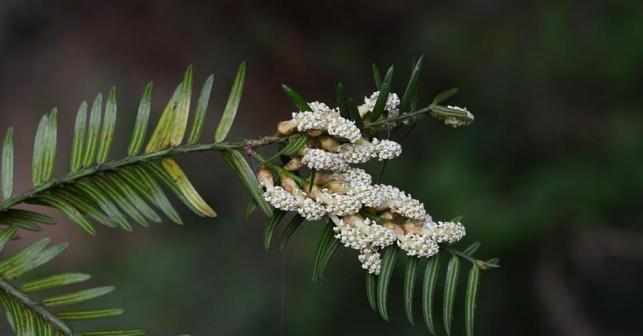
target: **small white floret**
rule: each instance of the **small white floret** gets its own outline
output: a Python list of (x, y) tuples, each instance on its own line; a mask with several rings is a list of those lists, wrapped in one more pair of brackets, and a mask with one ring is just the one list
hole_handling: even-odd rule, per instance
[(466, 229), (461, 223), (457, 222), (438, 222), (424, 229), (434, 240), (440, 243), (452, 244), (462, 239), (466, 234)]
[(382, 262), (380, 253), (376, 250), (372, 248), (366, 248), (361, 250), (358, 259), (362, 264), (362, 268), (366, 270), (371, 274), (378, 275), (381, 270)]
[(286, 211), (296, 211), (298, 202), (295, 197), (289, 193), (283, 188), (279, 186), (269, 188), (263, 195), (264, 199), (274, 207), (281, 210)]
[(377, 139), (373, 139), (372, 143), (373, 145), (373, 151), (377, 156), (378, 160), (389, 160), (398, 157), (402, 152), (402, 148), (400, 144), (394, 141), (385, 139), (381, 140)]
[(432, 239), (429, 235), (420, 235), (413, 233), (407, 233), (398, 237), (397, 245), (402, 249), (406, 251), (407, 255), (411, 256), (422, 257), (429, 257), (434, 255), (438, 253), (439, 249), (437, 242)]
[(327, 152), (321, 149), (313, 148), (304, 150), (304, 155), (301, 162), (311, 169), (319, 170), (344, 171), (349, 168), (348, 164), (336, 153)]

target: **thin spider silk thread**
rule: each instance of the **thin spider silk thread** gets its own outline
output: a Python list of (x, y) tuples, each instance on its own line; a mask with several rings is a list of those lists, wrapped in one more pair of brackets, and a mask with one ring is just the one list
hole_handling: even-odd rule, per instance
[(280, 336), (284, 336), (285, 332), (285, 307), (286, 285), (286, 270), (287, 258), (284, 257), (282, 263), (282, 281), (281, 288), (280, 321)]

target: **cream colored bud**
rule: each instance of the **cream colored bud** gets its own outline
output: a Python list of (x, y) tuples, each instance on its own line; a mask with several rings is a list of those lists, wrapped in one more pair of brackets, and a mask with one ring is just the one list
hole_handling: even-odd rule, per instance
[(292, 134), (297, 130), (297, 126), (294, 120), (289, 120), (287, 121), (282, 121), (278, 123), (277, 128), (277, 133), (278, 135), (287, 136)]
[(363, 221), (363, 219), (361, 216), (355, 215), (347, 215), (342, 217), (347, 223), (352, 224), (356, 222), (357, 221)]
[(288, 171), (296, 171), (302, 168), (303, 166), (302, 160), (301, 157), (293, 157), (283, 168)]
[(316, 137), (320, 136), (323, 132), (322, 130), (310, 130), (306, 131), (306, 134), (311, 137)]
[(387, 228), (391, 230), (393, 230), (396, 235), (400, 235), (404, 234), (404, 230), (398, 225), (392, 222), (384, 222), (382, 225)]
[(337, 193), (345, 193), (347, 190), (345, 184), (340, 181), (336, 180), (331, 180), (324, 184), (326, 188), (332, 192)]
[(394, 214), (388, 210), (380, 215), (381, 218), (387, 220), (393, 220), (394, 218)]
[(402, 226), (403, 230), (408, 233), (414, 233), (418, 235), (422, 235), (422, 228), (415, 223), (410, 221), (406, 221)]
[(323, 185), (330, 181), (331, 179), (331, 175), (323, 172), (317, 171), (316, 170), (314, 180), (316, 185)]
[(257, 173), (257, 178), (259, 183), (263, 186), (272, 186), (274, 185), (274, 181), (272, 173), (269, 169), (268, 169), (262, 166)]
[(299, 189), (299, 187), (295, 181), (291, 178), (285, 175), (281, 176), (281, 184), (284, 189), (288, 192), (292, 194), (297, 190)]
[(320, 139), (320, 147), (325, 150), (331, 152), (337, 152), (339, 146), (339, 142), (334, 138), (329, 136), (322, 136)]
[(305, 191), (309, 197), (316, 200), (319, 196), (321, 194), (321, 190), (317, 185), (313, 185), (312, 188), (310, 186), (307, 182), (306, 185), (304, 187)]

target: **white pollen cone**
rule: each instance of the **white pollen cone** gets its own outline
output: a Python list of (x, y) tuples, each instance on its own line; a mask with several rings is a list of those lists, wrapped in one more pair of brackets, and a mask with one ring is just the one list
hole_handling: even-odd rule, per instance
[[(437, 253), (441, 244), (451, 244), (460, 240), (466, 233), (464, 226), (457, 221), (443, 222), (434, 222), (421, 202), (397, 187), (373, 183), (373, 177), (363, 169), (353, 166), (373, 160), (391, 160), (402, 154), (402, 147), (399, 143), (386, 139), (362, 137), (360, 130), (353, 121), (342, 117), (338, 109), (319, 102), (310, 102), (310, 111), (293, 112), (291, 120), (280, 122), (277, 126), (277, 135), (307, 134), (308, 141), (282, 168), (290, 173), (279, 176), (280, 186), (274, 186), (273, 174), (263, 166), (257, 173), (258, 181), (265, 189), (264, 198), (277, 209), (296, 212), (305, 219), (311, 221), (329, 217), (334, 224), (334, 236), (344, 246), (359, 251), (358, 259), (365, 270), (372, 274), (379, 274), (382, 264), (381, 249), (395, 245), (411, 257), (430, 257)], [(389, 93), (382, 116), (391, 117), (399, 115), (400, 98), (394, 93)], [(466, 109), (451, 106), (441, 108), (442, 117), (462, 116), (457, 122), (472, 118)], [(358, 107), (359, 114), (363, 116), (372, 111), (379, 96), (379, 91), (364, 99), (364, 105)], [(311, 173), (315, 174), (313, 182), (306, 176)], [(445, 123), (455, 123), (449, 118)], [(293, 179), (294, 174), (302, 179)]]

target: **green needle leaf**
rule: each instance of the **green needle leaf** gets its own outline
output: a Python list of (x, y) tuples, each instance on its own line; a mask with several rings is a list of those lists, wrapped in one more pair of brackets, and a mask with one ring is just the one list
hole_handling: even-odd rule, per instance
[(313, 268), (313, 282), (319, 282), (323, 279), (324, 275), (328, 262), (334, 251), (338, 245), (338, 240), (334, 238), (334, 224), (329, 220), (324, 229), (320, 237), (320, 240), (317, 247), (316, 252)]
[(206, 80), (201, 91), (200, 95), (198, 99), (195, 117), (190, 134), (188, 142), (190, 144), (194, 144), (198, 142), (201, 135), (208, 105), (212, 89), (213, 81), (213, 75), (210, 75)]
[(53, 175), (55, 167), (56, 152), (57, 146), (57, 118), (58, 112), (56, 108), (55, 108), (49, 113), (45, 144), (42, 173), (42, 182), (50, 180)]
[(202, 198), (195, 189), (179, 165), (172, 159), (162, 159), (162, 165), (166, 172), (190, 204), (202, 215), (208, 217), (216, 217), (216, 213)]
[(108, 184), (114, 186), (114, 188), (118, 189), (119, 193), (125, 197), (125, 202), (133, 205), (136, 210), (146, 218), (154, 222), (158, 223), (162, 222), (161, 218), (156, 213), (130, 185), (122, 178), (117, 174), (105, 174), (104, 178)]
[(340, 115), (346, 119), (354, 121), (358, 127), (362, 130), (364, 129), (363, 121), (358, 111), (357, 105), (354, 102), (352, 98), (348, 97), (346, 90), (342, 83), (339, 83), (337, 87), (337, 100), (340, 111)]
[(355, 121), (355, 122), (357, 126), (360, 130), (364, 130), (364, 124), (362, 119), (359, 113), (358, 107), (357, 106), (353, 99), (349, 97), (347, 103), (347, 107), (349, 111), (350, 119), (350, 120)]
[(116, 88), (112, 87), (109, 93), (105, 109), (105, 113), (103, 121), (96, 161), (99, 164), (106, 162), (109, 154), (110, 149), (112, 144), (117, 113)]
[(17, 265), (24, 263), (33, 258), (43, 251), (47, 246), (50, 242), (50, 238), (43, 238), (37, 242), (7, 258), (6, 258), (0, 262), (0, 273), (4, 273), (9, 269)]
[(15, 227), (31, 231), (41, 231), (41, 227), (39, 225), (32, 222), (27, 221), (9, 217), (8, 216), (4, 216), (3, 218), (2, 216), (0, 223), (10, 226), (15, 226)]
[(474, 322), (476, 302), (477, 293), (479, 280), (479, 276), (480, 270), (476, 265), (472, 265), (469, 273), (467, 285), (465, 305), (465, 314), (466, 332), (467, 336), (472, 336), (474, 333)]
[(103, 296), (110, 293), (114, 290), (114, 286), (103, 286), (105, 287), (100, 287), (73, 292), (43, 299), (43, 304), (50, 307), (58, 306), (69, 305), (86, 301)]
[(6, 243), (13, 238), (17, 230), (15, 227), (8, 227), (0, 231), (0, 251), (2, 251), (3, 250)]
[(460, 261), (458, 257), (454, 255), (451, 259), (448, 264), (445, 282), (444, 296), (443, 309), (444, 328), (447, 335), (451, 335), (451, 324), (453, 317), (453, 311), (460, 265)]
[(13, 188), (13, 180), (14, 158), (13, 133), (13, 128), (9, 128), (6, 133), (3, 145), (2, 158), (2, 169), (1, 173), (2, 177), (2, 193), (5, 200), (11, 197)]
[(392, 84), (394, 72), (394, 68), (392, 65), (387, 71), (383, 81), (380, 89), (378, 98), (373, 109), (370, 114), (370, 120), (374, 121), (378, 119), (381, 114), (384, 110)]
[(177, 224), (183, 224), (183, 223), (176, 209), (172, 205), (165, 194), (157, 183), (143, 170), (122, 170), (117, 174), (132, 187), (138, 191), (147, 201), (153, 204), (162, 211), (169, 218)]
[(297, 153), (307, 144), (309, 140), (307, 136), (299, 134), (300, 135), (294, 135), (290, 137), (288, 145), (284, 146), (276, 153), (269, 158), (264, 160), (259, 164), (260, 166), (268, 163), (272, 162), (282, 156), (282, 155), (291, 156)]
[(82, 180), (76, 183), (76, 186), (83, 196), (89, 196), (108, 216), (116, 222), (118, 226), (127, 231), (133, 231), (131, 226), (125, 217), (112, 201), (107, 197), (102, 189), (98, 188), (92, 183)]
[(57, 256), (61, 253), (68, 247), (67, 243), (57, 245), (53, 246), (39, 253), (32, 256), (28, 259), (16, 264), (12, 265), (5, 270), (2, 275), (3, 275), (4, 279), (11, 280), (15, 279), (32, 270), (48, 262)]
[(375, 84), (376, 89), (379, 91), (381, 88), (382, 81), (381, 76), (380, 70), (379, 69), (375, 63), (373, 63), (372, 66), (373, 79)]
[[(152, 162), (140, 167), (135, 167), (133, 168), (151, 177), (152, 175), (159, 180), (174, 193), (174, 195), (180, 199), (186, 207), (188, 207), (191, 211), (199, 216), (205, 217), (205, 215), (201, 213), (201, 211), (194, 206), (191, 201), (187, 199), (183, 192), (178, 185), (168, 173), (162, 165), (162, 163)], [(153, 178), (152, 181), (156, 182)]]
[(492, 258), (484, 262), (486, 266), (491, 267), (500, 267), (499, 263), (500, 261), (500, 259), (496, 257), (494, 258)]
[(278, 251), (281, 255), (284, 252), (288, 242), (291, 237), (299, 227), (304, 220), (304, 218), (296, 214), (290, 221), (285, 229), (284, 229), (278, 249)]
[(55, 196), (49, 195), (43, 195), (39, 198), (47, 205), (56, 208), (64, 214), (70, 219), (77, 224), (84, 230), (91, 235), (95, 235), (96, 231), (88, 220), (71, 204), (61, 198)]
[(478, 249), (480, 246), (480, 242), (474, 242), (466, 248), (463, 252), (465, 254), (470, 256), (474, 254)]
[(259, 207), (267, 216), (272, 217), (272, 207), (267, 203), (263, 197), (263, 192), (260, 187), (256, 177), (253, 171), (246, 160), (244, 158), (238, 151), (231, 150), (221, 151), (224, 158), (246, 187)]
[(116, 189), (115, 185), (110, 184), (101, 177), (98, 176), (91, 179), (90, 183), (103, 192), (105, 196), (110, 198), (113, 203), (117, 205), (123, 212), (133, 219), (142, 226), (146, 227), (149, 226), (146, 220), (142, 214), (133, 206), (131, 202)]
[(215, 133), (215, 142), (218, 143), (222, 142), (228, 134), (232, 126), (238, 109), (244, 86), (246, 67), (244, 61), (239, 67), (233, 83), (233, 85), (220, 122)]
[(407, 110), (410, 104), (412, 95), (415, 90), (417, 85), (417, 81), (423, 65), (424, 55), (422, 55), (415, 64), (412, 71), (409, 81), (407, 85), (400, 103), (399, 109), (403, 112)]
[(191, 94), (193, 82), (192, 76), (193, 78), (192, 66), (190, 65), (185, 72), (181, 87), (181, 92), (178, 100), (178, 104), (175, 115), (175, 118), (173, 122), (170, 139), (170, 145), (173, 147), (179, 146), (183, 140), (187, 126), (189, 116), (189, 112), (191, 100)]
[(98, 94), (94, 100), (91, 109), (88, 132), (87, 134), (86, 145), (84, 148), (85, 153), (83, 163), (83, 167), (89, 167), (94, 163), (94, 159), (96, 154), (96, 148), (98, 141), (102, 112), (102, 94)]
[(48, 115), (46, 113), (41, 119), (35, 136), (34, 145), (33, 157), (32, 164), (32, 181), (35, 186), (40, 185), (43, 180), (43, 174), (44, 162), (46, 147), (46, 143), (48, 136), (47, 134), (49, 127)]
[(30, 281), (25, 283), (21, 286), (21, 291), (26, 292), (33, 292), (40, 291), (63, 286), (83, 282), (88, 280), (92, 277), (86, 274), (80, 273), (63, 273), (65, 274), (60, 274), (49, 276), (35, 280)]
[(296, 154), (300, 152), (300, 151), (309, 141), (308, 137), (304, 135), (299, 135), (297, 136), (292, 137), (288, 140), (290, 141), (288, 145), (284, 147), (282, 151), (279, 152), (284, 155), (291, 156)]
[(140, 336), (145, 335), (148, 333), (146, 331), (142, 330), (123, 330), (121, 331), (107, 331), (87, 332), (83, 332), (79, 334), (82, 336)]
[(115, 309), (88, 310), (61, 312), (56, 314), (59, 318), (66, 321), (85, 320), (93, 320), (111, 317), (121, 315), (125, 312), (125, 309)]
[(381, 316), (385, 321), (389, 322), (388, 311), (388, 294), (391, 277), (394, 269), (397, 257), (398, 249), (394, 247), (390, 247), (385, 250), (382, 262), (382, 267), (378, 277), (377, 300), (377, 305)]
[(370, 306), (374, 311), (377, 311), (377, 276), (373, 274), (367, 273), (366, 276), (366, 280), (365, 285), (367, 294), (367, 298)]
[(425, 325), (432, 335), (437, 335), (433, 315), (433, 307), (434, 297), (440, 265), (439, 255), (435, 255), (428, 260), (425, 271), (422, 292), (422, 308)]
[(319, 282), (325, 278), (326, 270), (329, 264), (332, 257), (337, 249), (340, 245), (340, 241), (332, 237), (326, 245), (319, 263), (318, 282)]
[(285, 84), (282, 84), (282, 89), (291, 100), (300, 112), (301, 111), (310, 111), (312, 110), (308, 104), (299, 93), (289, 86)]
[(128, 149), (128, 155), (130, 156), (137, 155), (142, 148), (145, 137), (148, 127), (151, 105), (151, 99), (153, 84), (154, 83), (150, 82), (145, 86), (144, 92), (139, 103), (138, 111), (133, 132)]
[(83, 146), (85, 142), (85, 138), (87, 130), (87, 102), (83, 101), (79, 107), (76, 117), (71, 157), (71, 171), (76, 172), (82, 168), (83, 158)]
[(348, 105), (348, 95), (344, 86), (340, 81), (337, 86), (336, 92), (337, 98), (337, 102), (340, 112), (340, 114), (343, 118), (351, 120), (351, 116), (350, 111)]
[(257, 204), (253, 198), (251, 198), (247, 204), (245, 211), (245, 215), (246, 219), (250, 218), (252, 214), (253, 214), (257, 207)]
[(459, 89), (457, 88), (452, 88), (438, 94), (434, 99), (432, 104), (439, 104), (445, 101), (457, 93)]
[(5, 216), (9, 216), (17, 219), (31, 221), (36, 223), (49, 224), (54, 224), (55, 220), (49, 216), (31, 211), (23, 209), (10, 209), (5, 212)]
[(274, 231), (283, 218), (285, 216), (286, 212), (279, 210), (275, 210), (272, 217), (271, 216), (266, 227), (264, 231), (263, 238), (263, 245), (265, 250), (269, 250), (272, 238), (274, 234)]
[(413, 308), (413, 298), (415, 285), (416, 271), (419, 258), (411, 257), (408, 263), (407, 268), (405, 273), (404, 284), (404, 295), (405, 313), (408, 320), (411, 325), (414, 325)]
[(55, 197), (58, 197), (70, 204), (73, 204), (76, 209), (83, 215), (85, 215), (104, 225), (114, 228), (116, 225), (105, 213), (100, 210), (99, 206), (95, 204), (92, 200), (86, 197), (80, 197), (75, 193), (71, 190), (66, 190), (62, 189), (64, 190), (59, 190), (52, 193)]
[(170, 143), (170, 138), (172, 131), (175, 118), (175, 114), (178, 107), (178, 102), (182, 89), (182, 82), (176, 88), (170, 100), (166, 106), (158, 122), (155, 127), (151, 137), (145, 149), (145, 153), (151, 153), (167, 147)]

